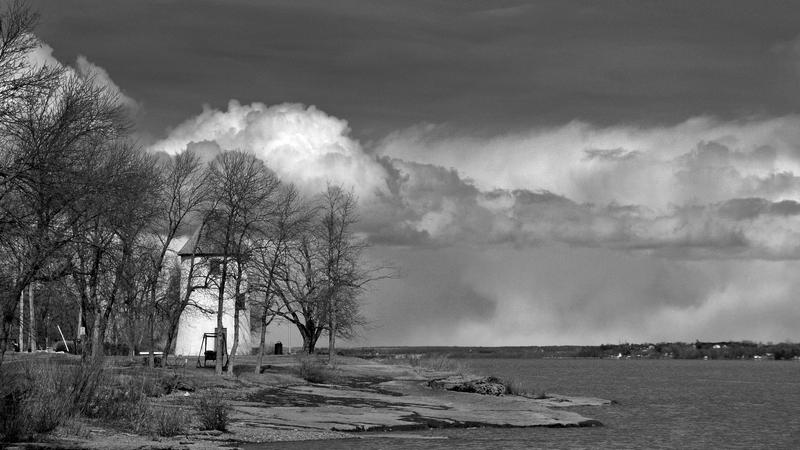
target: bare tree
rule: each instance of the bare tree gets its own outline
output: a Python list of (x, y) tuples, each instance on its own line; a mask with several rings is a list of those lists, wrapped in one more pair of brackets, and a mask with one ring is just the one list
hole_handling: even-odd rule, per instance
[[(151, 263), (149, 270), (150, 278), (148, 285), (150, 302), (154, 312), (157, 307), (157, 290), (162, 274), (166, 255), (175, 237), (188, 218), (199, 211), (208, 194), (205, 171), (198, 156), (188, 150), (170, 159), (160, 166), (161, 189), (156, 199), (158, 213), (152, 224), (152, 233), (158, 238), (158, 246), (152, 254)], [(169, 353), (177, 328), (180, 315), (185, 307), (184, 302), (177, 302), (169, 312), (166, 318), (168, 324), (167, 337), (163, 353), (162, 365), (166, 367)], [(154, 363), (154, 346), (151, 341), (149, 363), (152, 367)]]
[(103, 192), (98, 199), (97, 211), (91, 226), (84, 231), (85, 239), (77, 238), (73, 246), (78, 270), (73, 271), (73, 277), (78, 285), (82, 287), (83, 309), (87, 314), (87, 324), (91, 324), (91, 356), (96, 359), (102, 357), (107, 326), (116, 310), (118, 298), (134, 288), (132, 284), (136, 279), (133, 267), (134, 258), (144, 244), (144, 232), (155, 217), (155, 202), (158, 186), (153, 157), (142, 152), (137, 148), (126, 145), (110, 149), (102, 155), (98, 163), (102, 168), (101, 176), (107, 180), (113, 180), (112, 188)]
[(313, 353), (320, 336), (327, 331), (329, 338), (329, 364), (335, 364), (335, 347), (336, 337), (350, 338), (367, 322), (361, 313), (359, 299), (368, 284), (375, 280), (393, 276), (390, 267), (368, 265), (363, 255), (368, 243), (356, 236), (354, 229), (358, 221), (357, 201), (353, 193), (345, 191), (339, 186), (330, 185), (318, 198), (311, 221), (289, 245), (278, 268), (274, 293), (280, 300), (273, 312), (296, 326), (303, 339), (303, 351)]
[[(214, 190), (215, 208), (209, 212), (210, 217), (209, 226), (215, 227), (214, 232), (208, 235), (217, 239), (216, 243), (221, 259), (218, 289), (217, 332), (215, 347), (218, 356), (223, 354), (222, 347), (223, 312), (226, 295), (234, 300), (234, 339), (228, 369), (231, 374), (235, 363), (235, 354), (238, 347), (239, 327), (239, 313), (246, 306), (244, 300), (245, 294), (241, 289), (250, 255), (249, 235), (263, 220), (263, 215), (279, 185), (279, 181), (275, 175), (265, 167), (262, 161), (251, 154), (237, 151), (229, 151), (219, 155), (209, 166), (209, 181)], [(217, 374), (222, 375), (222, 357), (217, 357), (215, 369)], [(226, 291), (230, 277), (234, 284), (232, 294)]]
[(63, 68), (46, 66), (40, 67), (30, 67), (28, 59), (29, 54), (41, 45), (33, 33), (40, 17), (23, 1), (14, 1), (6, 4), (0, 12), (0, 124), (4, 124), (11, 117), (15, 115), (14, 110), (21, 107), (30, 97), (51, 89), (63, 72)]
[(289, 246), (276, 275), (274, 291), (281, 303), (273, 312), (296, 326), (303, 340), (303, 351), (310, 354), (314, 352), (316, 343), (326, 327), (325, 312), (325, 306), (320, 291), (320, 266), (316, 248), (316, 238), (313, 233), (307, 231), (298, 236), (297, 240)]
[(329, 185), (321, 197), (320, 218), (317, 230), (319, 259), (322, 265), (321, 295), (326, 306), (329, 343), (329, 365), (335, 365), (337, 337), (351, 338), (367, 322), (361, 313), (359, 299), (368, 284), (377, 280), (394, 276), (390, 267), (369, 264), (365, 261), (364, 252), (368, 247), (366, 240), (357, 237), (354, 229), (359, 219), (357, 211), (357, 200), (352, 191), (345, 191), (341, 186)]
[(260, 373), (265, 351), (266, 330), (281, 308), (281, 304), (278, 300), (277, 289), (278, 278), (287, 259), (290, 246), (294, 244), (297, 239), (308, 227), (314, 210), (302, 199), (293, 185), (285, 185), (282, 189), (271, 214), (265, 216), (266, 222), (254, 235), (253, 242), (253, 279), (251, 283), (252, 291), (260, 297), (260, 330), (259, 353), (254, 373)]
[(0, 352), (4, 352), (16, 308), (16, 301), (24, 288), (35, 279), (53, 279), (66, 273), (69, 268), (68, 247), (88, 229), (105, 210), (115, 205), (102, 201), (105, 194), (124, 188), (119, 184), (125, 176), (108, 176), (109, 160), (106, 156), (126, 134), (128, 122), (115, 98), (90, 80), (71, 75), (63, 75), (52, 89), (42, 91), (25, 98), (20, 107), (7, 111), (2, 128), (3, 193), (0, 199), (0, 219), (2, 223), (0, 237), (0, 260), (13, 275), (9, 284), (2, 287), (2, 303), (3, 329), (0, 338)]

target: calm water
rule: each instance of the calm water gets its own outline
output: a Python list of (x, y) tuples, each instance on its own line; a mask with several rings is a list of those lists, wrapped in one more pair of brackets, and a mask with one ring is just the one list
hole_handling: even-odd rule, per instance
[(600, 420), (605, 427), (556, 429), (541, 428), (497, 429), (492, 428), (437, 430), (390, 434), (361, 434), (361, 439), (268, 445), (263, 448), (381, 449), (504, 448), (578, 449), (583, 448), (641, 449), (704, 448), (773, 448), (800, 449), (800, 363), (791, 361), (597, 360), (547, 360), (487, 359), (468, 361), (475, 372), (525, 379), (539, 391), (563, 394), (592, 396), (616, 400), (618, 404), (601, 407), (572, 408), (584, 416)]

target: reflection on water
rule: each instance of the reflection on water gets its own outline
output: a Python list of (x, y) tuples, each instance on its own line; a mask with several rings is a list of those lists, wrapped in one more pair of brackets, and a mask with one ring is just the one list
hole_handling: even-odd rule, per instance
[(600, 420), (605, 427), (556, 429), (544, 428), (495, 428), (432, 430), (390, 435), (359, 435), (361, 439), (264, 445), (260, 448), (386, 449), (497, 448), (633, 449), (714, 448), (775, 448), (800, 449), (800, 363), (792, 361), (615, 360), (549, 360), (479, 359), (468, 362), (475, 372), (524, 379), (540, 391), (571, 395), (593, 396), (617, 400), (617, 404), (601, 407), (574, 408), (582, 415)]

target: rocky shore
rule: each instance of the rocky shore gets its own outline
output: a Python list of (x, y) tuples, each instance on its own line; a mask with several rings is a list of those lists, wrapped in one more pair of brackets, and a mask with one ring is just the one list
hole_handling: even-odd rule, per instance
[(566, 397), (554, 395), (538, 398), (507, 394), (500, 380), (352, 358), (342, 358), (335, 369), (326, 369), (329, 380), (312, 384), (297, 375), (298, 359), (291, 356), (277, 356), (268, 358), (265, 370), (259, 376), (247, 370), (234, 378), (218, 379), (207, 369), (184, 368), (183, 381), (188, 387), (152, 400), (164, 406), (175, 408), (176, 414), (186, 411), (185, 407), (208, 395), (222, 396), (232, 408), (227, 432), (202, 431), (194, 427), (181, 436), (170, 438), (157, 438), (117, 432), (90, 424), (81, 436), (71, 435), (67, 429), (45, 444), (25, 444), (24, 447), (73, 448), (170, 448), (191, 449), (229, 447), (239, 444), (282, 441), (354, 438), (364, 431), (403, 431), (450, 427), (570, 427), (597, 426), (602, 424), (564, 408), (574, 406), (601, 406), (611, 402), (602, 399)]

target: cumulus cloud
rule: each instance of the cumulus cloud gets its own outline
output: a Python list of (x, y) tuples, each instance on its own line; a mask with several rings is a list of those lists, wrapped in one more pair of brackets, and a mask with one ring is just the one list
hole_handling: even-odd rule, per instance
[(73, 69), (81, 76), (85, 78), (92, 78), (97, 85), (104, 87), (107, 91), (117, 95), (121, 103), (130, 109), (137, 110), (141, 107), (136, 101), (124, 93), (120, 87), (113, 81), (107, 71), (103, 68), (91, 62), (83, 55), (78, 55)]
[(79, 55), (72, 66), (63, 63), (53, 56), (54, 49), (46, 43), (40, 42), (40, 45), (29, 52), (27, 56), (27, 60), (28, 64), (34, 67), (41, 67), (45, 66), (56, 67), (64, 67), (69, 71), (83, 78), (91, 78), (98, 87), (101, 87), (119, 99), (120, 103), (133, 112), (138, 112), (141, 107), (134, 99), (125, 94), (121, 88), (113, 81), (107, 71), (103, 68), (91, 62), (83, 55)]
[[(208, 161), (225, 150), (239, 149), (259, 155), (283, 180), (295, 183), (308, 195), (320, 191), (329, 180), (354, 188), (362, 199), (360, 229), (375, 245), (373, 257), (392, 260), (402, 269), (403, 278), (381, 282), (369, 296), (365, 312), (376, 320), (369, 344), (484, 344), (523, 345), (537, 343), (613, 342), (618, 340), (774, 338), (776, 332), (789, 333), (789, 322), (777, 312), (788, 307), (794, 283), (770, 272), (796, 266), (800, 257), (800, 204), (797, 200), (798, 119), (793, 117), (732, 124), (697, 118), (669, 128), (639, 129), (622, 127), (599, 129), (580, 123), (518, 135), (481, 139), (438, 135), (435, 128), (397, 133), (381, 143), (377, 152), (367, 151), (351, 136), (347, 123), (310, 105), (243, 105), (232, 100), (225, 111), (208, 108), (174, 129), (151, 149), (172, 155), (190, 148)], [(762, 322), (750, 334), (740, 334), (748, 319), (734, 313), (738, 306)], [(715, 313), (731, 316), (722, 324)], [(747, 284), (754, 276), (765, 282)]]
[(641, 205), (656, 210), (666, 210), (675, 205), (723, 201), (735, 197), (761, 196), (774, 201), (797, 197), (800, 193), (800, 184), (792, 174), (800, 173), (800, 116), (735, 122), (722, 122), (704, 117), (692, 119), (674, 126), (645, 128), (626, 126), (600, 128), (577, 121), (560, 127), (536, 129), (527, 132), (484, 138), (455, 135), (437, 127), (415, 127), (392, 134), (381, 143), (378, 150), (383, 155), (456, 169), (461, 176), (470, 179), (482, 190), (503, 189), (545, 190), (562, 195), (580, 203)]
[(440, 242), (509, 242), (519, 245), (539, 245), (552, 242), (650, 252), (674, 257), (695, 258), (799, 258), (800, 254), (796, 231), (799, 219), (796, 200), (800, 194), (800, 179), (796, 176), (800, 163), (800, 117), (790, 117), (738, 123), (724, 123), (705, 118), (694, 119), (670, 128), (640, 129), (624, 127), (600, 129), (579, 123), (517, 135), (481, 139), (440, 135), (435, 127), (419, 127), (394, 134), (380, 144), (379, 152), (394, 166), (392, 183), (406, 213), (394, 215), (393, 221), (420, 233), (423, 238)]
[(234, 150), (251, 152), (265, 161), (281, 178), (295, 183), (308, 193), (320, 192), (329, 181), (353, 188), (361, 198), (368, 202), (376, 193), (387, 190), (385, 170), (374, 158), (366, 154), (358, 142), (350, 137), (347, 122), (329, 115), (312, 106), (289, 103), (271, 106), (260, 103), (243, 105), (233, 99), (224, 111), (204, 107), (202, 113), (174, 128), (165, 139), (153, 144), (152, 150), (175, 154), (183, 151), (187, 148), (201, 148), (203, 154), (211, 158), (215, 152)]
[[(381, 157), (365, 151), (349, 134), (348, 123), (312, 107), (298, 104), (265, 105), (257, 102), (246, 106), (231, 100), (226, 111), (209, 108), (173, 129), (166, 138), (152, 146), (153, 151), (174, 154), (190, 148), (208, 161), (222, 151), (238, 149), (255, 153), (285, 181), (293, 182), (309, 195), (321, 191), (329, 181), (353, 188), (362, 200), (361, 230), (376, 244), (433, 247), (463, 243), (532, 246), (554, 243), (651, 253), (678, 258), (749, 258), (792, 259), (800, 257), (798, 198), (800, 180), (795, 174), (800, 157), (796, 144), (800, 118), (788, 118), (733, 125), (700, 118), (669, 128), (637, 130), (630, 128), (597, 129), (578, 123), (552, 130), (540, 130), (531, 134), (483, 140), (435, 136), (436, 129), (395, 134), (380, 145)], [(429, 164), (414, 159), (434, 160)], [(403, 158), (388, 156), (398, 152)]]

